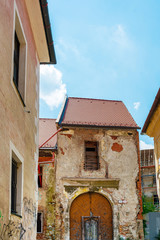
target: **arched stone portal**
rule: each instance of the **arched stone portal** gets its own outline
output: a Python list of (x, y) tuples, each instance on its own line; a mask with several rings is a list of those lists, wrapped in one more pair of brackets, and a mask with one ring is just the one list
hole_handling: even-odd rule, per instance
[(76, 198), (72, 203), (70, 211), (70, 239), (73, 240), (112, 240), (113, 238), (113, 217), (111, 204), (109, 202), (103, 195), (93, 192), (89, 192), (81, 195)]

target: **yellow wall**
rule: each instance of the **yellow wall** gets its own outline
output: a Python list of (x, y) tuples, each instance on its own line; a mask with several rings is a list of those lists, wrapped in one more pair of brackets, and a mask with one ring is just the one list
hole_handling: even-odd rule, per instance
[(157, 191), (160, 198), (160, 173), (159, 175), (160, 167), (160, 135), (160, 104), (154, 113), (152, 117), (149, 125), (147, 129), (146, 134), (151, 137), (154, 137), (154, 141), (155, 157), (156, 172), (157, 186)]

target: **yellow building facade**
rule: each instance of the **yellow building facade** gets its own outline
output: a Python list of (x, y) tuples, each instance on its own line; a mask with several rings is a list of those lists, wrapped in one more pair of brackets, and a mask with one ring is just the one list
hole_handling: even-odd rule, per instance
[(1, 1), (0, 16), (0, 99), (0, 167), (1, 171), (0, 176), (0, 239), (36, 239), (36, 217), (38, 192), (37, 189), (37, 173), (38, 151), (38, 132), (39, 110), (39, 73), (40, 63), (56, 63), (51, 31), (47, 26), (49, 22), (48, 9), (46, 1), (33, 0), (7, 0)]
[(146, 134), (149, 136), (154, 138), (154, 144), (155, 160), (156, 178), (157, 188), (157, 192), (160, 199), (160, 89), (159, 89), (152, 106), (149, 113), (142, 130), (142, 134)]

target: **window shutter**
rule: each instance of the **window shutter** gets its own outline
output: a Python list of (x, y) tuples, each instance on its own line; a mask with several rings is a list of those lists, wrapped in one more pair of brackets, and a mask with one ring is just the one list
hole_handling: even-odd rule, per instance
[(99, 168), (99, 164), (98, 149), (98, 143), (96, 142), (87, 141), (86, 143), (85, 141), (85, 158), (84, 169), (87, 170), (98, 170)]

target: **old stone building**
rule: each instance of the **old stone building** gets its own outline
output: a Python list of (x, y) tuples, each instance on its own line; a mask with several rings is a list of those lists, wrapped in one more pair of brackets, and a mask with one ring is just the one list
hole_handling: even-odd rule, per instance
[(156, 181), (155, 163), (154, 149), (143, 149), (145, 150), (140, 150), (141, 168), (141, 175), (142, 191), (142, 195), (143, 195), (147, 198), (149, 202), (153, 203), (154, 205), (158, 205), (159, 203), (157, 192)]
[(154, 149), (146, 149), (140, 151), (141, 165), (141, 176), (143, 203), (144, 209), (143, 213), (145, 233), (145, 240), (155, 240), (155, 237), (159, 234), (160, 226), (160, 220), (159, 203), (159, 199), (157, 193), (156, 181), (155, 160), (154, 153)]
[(156, 178), (157, 188), (157, 192), (160, 199), (160, 87), (156, 96), (152, 106), (145, 122), (142, 130), (142, 134), (146, 134), (149, 136), (154, 138), (154, 146), (155, 160)]
[(39, 119), (39, 151), (38, 174), (38, 202), (37, 235), (37, 239), (54, 239), (55, 233), (55, 155), (57, 148), (56, 144), (57, 142), (57, 136), (56, 119)]
[(0, 167), (1, 171), (0, 176), (0, 239), (7, 240), (12, 239), (23, 239), (32, 240), (36, 239), (36, 214), (38, 193), (37, 188), (37, 179), (38, 147), (38, 132), (39, 110), (39, 71), (40, 63), (56, 63), (51, 31), (49, 25), (49, 20), (47, 4), (45, 0), (6, 0), (1, 2), (0, 13), (0, 80)]
[(95, 239), (107, 240), (116, 239), (143, 239), (141, 189), (140, 166), (139, 143), (139, 136), (137, 130), (139, 128), (126, 108), (122, 101), (117, 101), (77, 98), (66, 98), (63, 108), (57, 120), (57, 127), (59, 131), (57, 138), (58, 152), (56, 158), (56, 189), (55, 234), (55, 239), (67, 240), (70, 239), (74, 240)]

